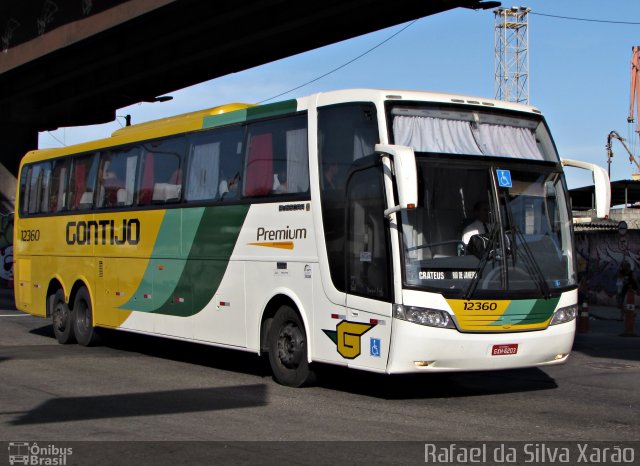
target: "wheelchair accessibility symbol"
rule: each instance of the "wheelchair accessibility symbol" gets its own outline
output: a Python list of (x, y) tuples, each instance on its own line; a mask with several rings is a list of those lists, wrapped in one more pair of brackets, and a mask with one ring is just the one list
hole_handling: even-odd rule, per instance
[(510, 170), (503, 170), (497, 169), (496, 171), (496, 175), (499, 187), (508, 188), (512, 188), (512, 180)]
[(380, 339), (378, 338), (370, 338), (370, 355), (374, 357), (380, 357)]

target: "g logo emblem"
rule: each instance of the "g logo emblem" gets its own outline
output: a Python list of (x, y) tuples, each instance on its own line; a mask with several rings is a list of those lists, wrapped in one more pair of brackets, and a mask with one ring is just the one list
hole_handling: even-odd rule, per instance
[(373, 328), (376, 324), (370, 324), (354, 322), (343, 320), (336, 327), (335, 331), (323, 329), (323, 332), (336, 344), (338, 353), (346, 359), (356, 359), (361, 353), (361, 336)]

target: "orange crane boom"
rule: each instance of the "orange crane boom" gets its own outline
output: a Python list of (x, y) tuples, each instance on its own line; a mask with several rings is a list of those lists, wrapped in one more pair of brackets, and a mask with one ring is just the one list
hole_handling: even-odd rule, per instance
[[(635, 119), (634, 115), (636, 110), (640, 109), (640, 46), (635, 46), (632, 48), (631, 67), (631, 82), (630, 105), (629, 115), (627, 119), (628, 123), (633, 123)], [(638, 120), (638, 125), (635, 131), (640, 134), (640, 117)]]

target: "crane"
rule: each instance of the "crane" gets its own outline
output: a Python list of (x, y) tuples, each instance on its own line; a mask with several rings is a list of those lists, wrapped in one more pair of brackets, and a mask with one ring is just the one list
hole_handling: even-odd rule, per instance
[[(611, 131), (607, 137), (607, 145), (606, 143), (607, 155), (608, 173), (610, 177), (610, 171), (611, 159), (613, 156), (612, 143), (612, 139), (617, 139), (623, 146), (629, 155), (629, 161), (635, 164), (639, 171), (640, 171), (640, 165), (627, 145), (624, 141), (626, 140), (620, 136), (616, 131)], [(631, 175), (633, 179), (640, 179), (640, 172)]]
[[(632, 46), (631, 69), (630, 104), (627, 120), (630, 124), (635, 122), (635, 113), (640, 110), (640, 46)], [(627, 145), (624, 140), (616, 131), (612, 131), (608, 134), (606, 147), (607, 153), (608, 172), (610, 177), (611, 158), (613, 157), (612, 144), (612, 139), (617, 139), (623, 146), (629, 155), (629, 161), (635, 164), (640, 172), (640, 165)], [(634, 131), (640, 135), (640, 117)], [(631, 174), (633, 179), (640, 179), (640, 173)]]
[[(627, 119), (628, 123), (634, 123), (634, 110), (640, 110), (640, 46), (632, 46), (631, 71), (631, 81), (630, 104), (630, 108), (629, 115)], [(635, 131), (640, 134), (640, 118)]]

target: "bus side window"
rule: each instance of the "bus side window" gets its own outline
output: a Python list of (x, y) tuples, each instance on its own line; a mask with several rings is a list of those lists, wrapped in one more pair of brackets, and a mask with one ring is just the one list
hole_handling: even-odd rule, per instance
[(68, 158), (55, 160), (53, 163), (53, 168), (51, 185), (49, 195), (49, 211), (52, 213), (60, 212), (66, 208), (66, 186), (69, 162)]
[(72, 164), (68, 190), (68, 198), (70, 203), (68, 207), (71, 210), (85, 210), (92, 209), (98, 168), (98, 159), (96, 154), (92, 154), (76, 157), (72, 160)]
[(98, 195), (96, 206), (100, 208), (109, 208), (127, 206), (131, 206), (133, 202), (133, 197), (138, 159), (139, 148), (135, 147), (112, 151), (104, 152), (101, 155)]
[(189, 158), (185, 197), (186, 202), (226, 200), (237, 197), (237, 192), (242, 164), (242, 151), (243, 128), (239, 125), (234, 127), (215, 129), (197, 133), (189, 137)]
[(139, 205), (163, 204), (180, 202), (182, 198), (182, 187), (183, 179), (182, 172), (183, 166), (182, 162), (186, 144), (186, 138), (181, 136), (162, 140), (154, 141), (143, 144), (142, 169), (137, 197)]
[(253, 197), (305, 193), (309, 191), (308, 149), (307, 136), (306, 115), (294, 115), (294, 116), (268, 121), (249, 124), (245, 175), (244, 196)]
[(28, 209), (30, 197), (29, 189), (33, 166), (29, 165), (25, 165), (22, 169), (21, 173), (20, 186), (20, 195), (21, 203), (19, 207), (20, 209), (20, 214), (24, 215), (28, 213)]
[(44, 213), (48, 212), (49, 207), (49, 187), (51, 180), (51, 162), (41, 162), (27, 167), (23, 173), (24, 182), (21, 182), (21, 187), (23, 194), (26, 194), (22, 207), (22, 213), (33, 214)]
[(29, 192), (29, 200), (27, 206), (27, 213), (34, 214), (45, 213), (49, 211), (49, 185), (51, 181), (51, 162), (41, 162), (31, 166), (30, 176), (28, 177), (29, 182), (26, 187)]

